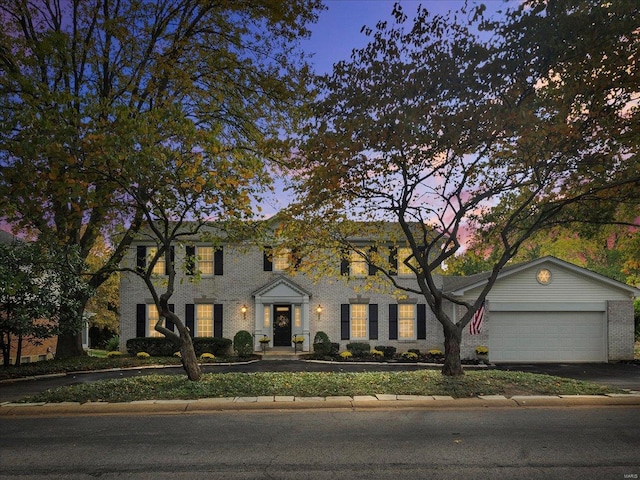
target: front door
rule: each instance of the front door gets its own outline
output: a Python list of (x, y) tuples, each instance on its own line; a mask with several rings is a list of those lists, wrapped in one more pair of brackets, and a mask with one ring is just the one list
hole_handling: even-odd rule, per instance
[(275, 320), (273, 326), (273, 343), (274, 347), (283, 346), (291, 347), (292, 332), (291, 319), (291, 305), (274, 305), (275, 315)]

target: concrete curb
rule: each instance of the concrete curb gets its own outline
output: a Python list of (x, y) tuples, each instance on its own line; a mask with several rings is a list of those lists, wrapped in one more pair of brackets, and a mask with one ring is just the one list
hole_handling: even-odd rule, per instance
[(317, 410), (351, 410), (349, 411), (404, 409), (455, 409), (552, 407), (607, 406), (640, 406), (640, 393), (628, 394), (536, 396), (515, 396), (508, 398), (501, 395), (494, 395), (455, 399), (454, 397), (436, 396), (387, 395), (323, 397), (294, 397), (284, 396), (209, 398), (193, 400), (153, 400), (122, 403), (95, 402), (81, 403), (72, 402), (56, 403), (5, 403), (0, 406), (0, 417), (43, 416), (81, 415), (156, 414), (198, 414), (228, 411)]

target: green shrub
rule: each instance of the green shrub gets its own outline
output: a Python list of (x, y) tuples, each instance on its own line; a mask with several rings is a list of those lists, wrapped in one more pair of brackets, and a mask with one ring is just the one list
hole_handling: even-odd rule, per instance
[[(140, 352), (146, 352), (153, 356), (172, 356), (180, 346), (165, 337), (140, 337), (127, 340), (127, 350), (130, 355), (135, 355)], [(196, 356), (200, 356), (204, 353), (210, 353), (216, 356), (226, 356), (232, 343), (231, 339), (216, 337), (195, 337), (192, 340)]]
[(412, 351), (410, 351), (402, 353), (402, 358), (409, 361), (417, 361), (419, 357), (419, 355)]
[(120, 336), (117, 335), (113, 336), (107, 341), (106, 345), (105, 350), (109, 352), (111, 351), (115, 351), (119, 350), (119, 337)]
[(253, 338), (250, 332), (243, 330), (239, 330), (235, 335), (233, 341), (233, 347), (236, 352), (238, 356), (243, 358), (251, 356), (253, 352)]
[(369, 354), (371, 349), (370, 344), (362, 342), (355, 342), (349, 343), (346, 347), (348, 351), (352, 352), (353, 356), (358, 358), (363, 357)]
[(139, 337), (127, 340), (126, 345), (128, 353), (133, 356), (140, 352), (146, 352), (152, 356), (171, 356), (179, 346), (174, 344), (168, 339), (165, 337)]
[(206, 353), (212, 354), (217, 357), (224, 357), (229, 354), (229, 350), (232, 344), (232, 340), (227, 338), (219, 337), (196, 337), (192, 339), (196, 355), (200, 356)]
[(340, 344), (338, 343), (332, 342), (331, 344), (331, 348), (330, 355), (333, 356), (338, 355), (338, 353), (340, 350)]
[(321, 356), (329, 356), (331, 353), (331, 342), (327, 334), (322, 331), (318, 331), (314, 337), (313, 345), (314, 353)]
[(382, 352), (385, 359), (392, 359), (394, 356), (396, 352), (396, 347), (390, 346), (374, 346), (375, 350), (380, 351)]

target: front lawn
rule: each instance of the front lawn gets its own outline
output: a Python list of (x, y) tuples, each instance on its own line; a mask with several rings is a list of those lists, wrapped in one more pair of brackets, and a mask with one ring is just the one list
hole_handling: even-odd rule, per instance
[(205, 374), (200, 382), (190, 382), (185, 376), (171, 375), (154, 375), (102, 381), (58, 388), (24, 400), (31, 402), (124, 402), (157, 399), (185, 399), (270, 396), (275, 395), (309, 397), (369, 395), (380, 394), (413, 395), (444, 395), (461, 398), (483, 395), (538, 395), (623, 393), (623, 391), (591, 383), (546, 375), (492, 370), (486, 371), (471, 371), (459, 378), (443, 377), (439, 371), (425, 370), (413, 372), (329, 373), (312, 373), (308, 372), (290, 373), (277, 372), (248, 374), (244, 373)]

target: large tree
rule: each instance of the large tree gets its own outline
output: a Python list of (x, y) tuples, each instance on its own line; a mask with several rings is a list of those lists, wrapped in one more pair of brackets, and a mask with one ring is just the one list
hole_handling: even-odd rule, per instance
[[(355, 251), (378, 270), (395, 289), (423, 296), (443, 328), (445, 343), (444, 375), (461, 375), (460, 346), (463, 330), (486, 297), (501, 270), (530, 236), (559, 222), (614, 222), (615, 204), (638, 199), (638, 118), (637, 99), (638, 19), (636, 2), (528, 1), (498, 22), (486, 20), (481, 7), (433, 16), (421, 7), (412, 23), (397, 4), (390, 19), (369, 30), (370, 44), (353, 52), (350, 60), (335, 64), (333, 73), (319, 79), (320, 93), (297, 165), (299, 203), (293, 215), (317, 227), (317, 235), (330, 238), (337, 248)], [(441, 291), (437, 268), (459, 251), (471, 230), (493, 240), (496, 247), (489, 279), (477, 299), (470, 303)], [(411, 254), (402, 259), (417, 279), (417, 287), (408, 286), (394, 275), (394, 262), (379, 249), (363, 249), (360, 242), (377, 236), (397, 247), (409, 248)], [(399, 224), (401, 236), (378, 231), (382, 220)], [(459, 320), (450, 317), (447, 301), (467, 308)], [(365, 225), (373, 226), (373, 232), (364, 232)], [(350, 223), (355, 219), (371, 223)]]
[(65, 329), (79, 329), (83, 325), (80, 318), (74, 326), (60, 320), (68, 317), (68, 312), (77, 310), (80, 299), (87, 295), (87, 285), (78, 274), (82, 271), (82, 262), (75, 251), (60, 252), (47, 246), (29, 242), (15, 241), (11, 243), (0, 243), (0, 344), (5, 366), (9, 365), (10, 352), (15, 345), (16, 351), (15, 365), (20, 364), (22, 346), (24, 342), (39, 344), (43, 340), (65, 332)]
[[(114, 252), (87, 278), (94, 289), (104, 282), (116, 268), (146, 216), (141, 203), (132, 197), (132, 190), (144, 191), (154, 187), (149, 181), (165, 182), (153, 173), (159, 162), (176, 162), (177, 154), (199, 150), (205, 155), (258, 163), (265, 159), (277, 159), (286, 146), (278, 139), (292, 129), (297, 119), (296, 110), (305, 95), (305, 66), (296, 41), (307, 34), (306, 23), (316, 20), (320, 0), (211, 2), (204, 0), (28, 0), (11, 0), (0, 3), (0, 197), (2, 217), (17, 229), (29, 229), (45, 241), (63, 246), (76, 246), (85, 259), (101, 234), (111, 243)], [(60, 335), (57, 351), (61, 357), (82, 354), (79, 334)], [(81, 313), (86, 303), (85, 297), (76, 315)]]

